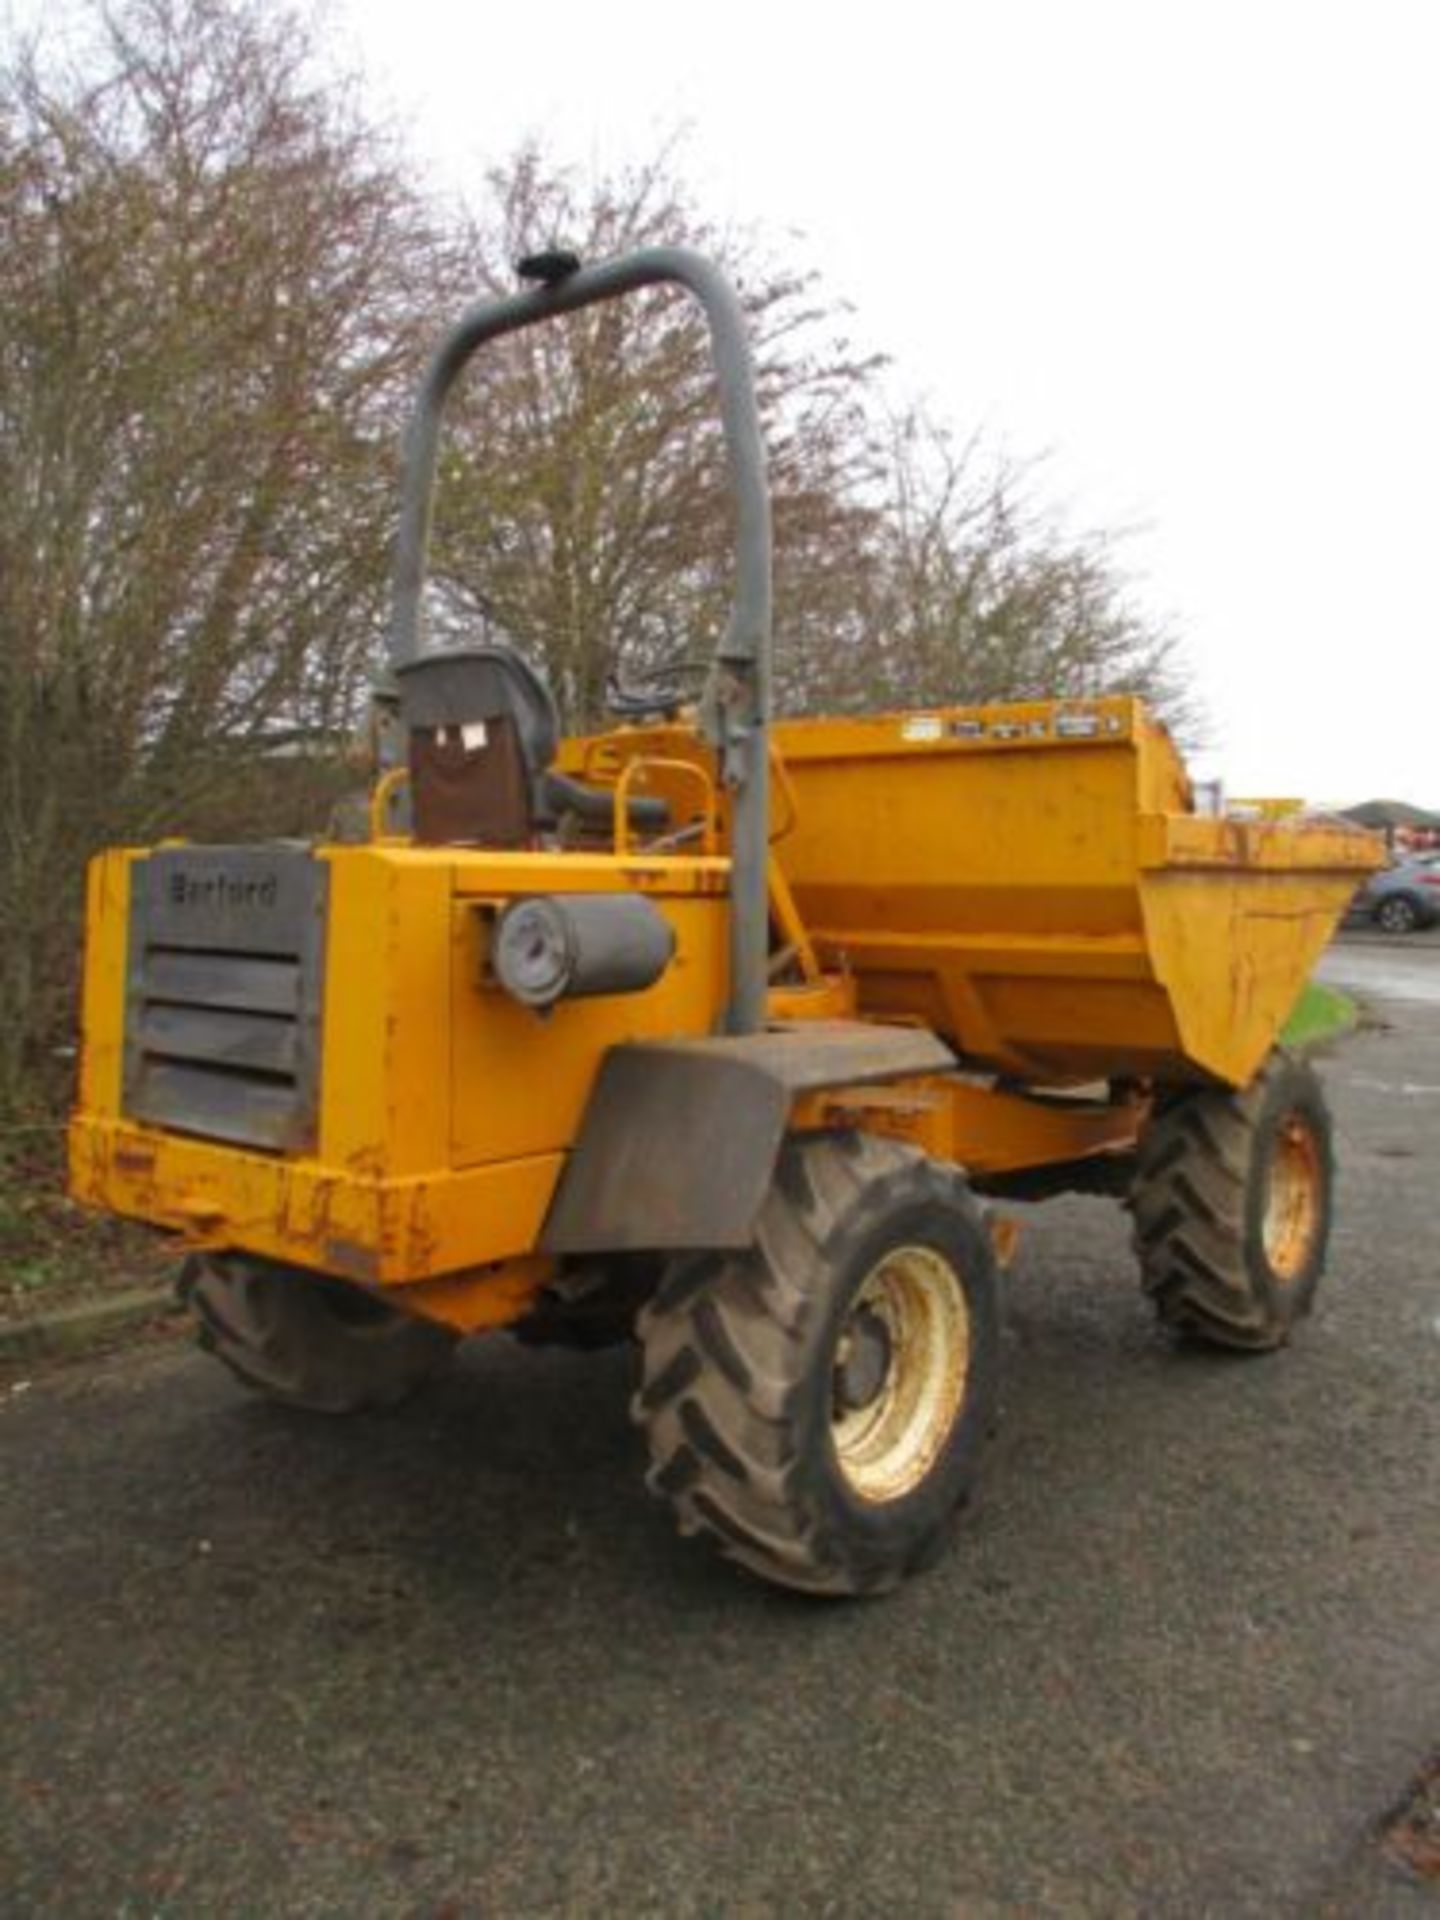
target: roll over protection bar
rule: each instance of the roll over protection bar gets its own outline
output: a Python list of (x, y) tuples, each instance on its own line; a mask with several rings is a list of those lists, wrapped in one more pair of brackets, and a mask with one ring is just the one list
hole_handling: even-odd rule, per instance
[(736, 595), (700, 703), (702, 732), (718, 752), (722, 780), (733, 791), (729, 993), (725, 1024), (731, 1034), (755, 1033), (764, 1026), (767, 987), (769, 756), (772, 642), (770, 509), (755, 382), (743, 313), (735, 291), (711, 261), (685, 248), (649, 248), (594, 266), (548, 271), (544, 285), (469, 308), (436, 350), (423, 379), (406, 434), (398, 538), (394, 565), (389, 657), (393, 669), (421, 652), (421, 606), (432, 517), (440, 428), (447, 398), (463, 366), (482, 345), (525, 327), (654, 285), (676, 284), (697, 298), (708, 320), (735, 514)]

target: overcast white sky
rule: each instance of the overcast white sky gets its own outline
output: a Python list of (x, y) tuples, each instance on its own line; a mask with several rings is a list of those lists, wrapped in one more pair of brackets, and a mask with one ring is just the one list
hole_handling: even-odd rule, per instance
[(894, 357), (896, 378), (965, 432), (979, 424), (1018, 454), (1050, 451), (1049, 483), (1076, 523), (1139, 528), (1126, 549), (1144, 598), (1182, 633), (1209, 714), (1213, 744), (1198, 770), (1223, 775), (1230, 790), (1347, 800), (1383, 793), (1440, 806), (1440, 675), (1433, 579), (1440, 435), (1440, 7), (1428, 0), (1332, 5), (1285, 0), (952, 0), (950, 5), (679, 4), (637, 0), (458, 6), (451, 0), (337, 0), (330, 18), (410, 125), (416, 149), (452, 182), (474, 181), (529, 132), (581, 167), (643, 156), (680, 123), (691, 129), (679, 162), (707, 209), (785, 238), (855, 310), (855, 337)]

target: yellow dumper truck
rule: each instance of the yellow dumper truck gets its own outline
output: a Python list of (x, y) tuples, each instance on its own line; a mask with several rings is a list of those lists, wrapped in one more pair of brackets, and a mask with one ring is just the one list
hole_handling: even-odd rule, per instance
[[(822, 1595), (880, 1592), (934, 1559), (969, 1488), (994, 1410), (999, 1353), (997, 1279), (1012, 1234), (995, 1201), (1079, 1190), (1112, 1194), (1131, 1207), (1141, 1279), (1165, 1324), (1231, 1348), (1276, 1348), (1310, 1306), (1324, 1261), (1333, 1189), (1330, 1129), (1318, 1082), (1275, 1039), (1373, 850), (1367, 837), (1328, 826), (1199, 817), (1170, 739), (1134, 699), (1114, 697), (774, 723), (770, 695), (770, 525), (752, 372), (737, 299), (712, 265), (684, 250), (653, 249), (588, 269), (558, 253), (523, 263), (530, 287), (467, 312), (432, 359), (408, 431), (390, 647), (401, 749), (376, 779), (367, 834), (344, 842), (114, 850), (91, 866), (81, 1088), (69, 1138), (75, 1195), (170, 1231), (187, 1251), (180, 1281), (205, 1345), (245, 1384), (284, 1403), (334, 1412), (392, 1403), (428, 1375), (464, 1336), (507, 1327), (526, 1339), (639, 1340), (644, 1369), (633, 1407), (651, 1452), (650, 1484), (691, 1532), (765, 1578)], [(613, 731), (565, 740), (546, 685), (510, 645), (424, 646), (420, 619), (438, 443), (446, 396), (472, 353), (508, 332), (659, 283), (687, 289), (708, 316), (735, 506), (735, 605), (697, 706), (664, 685), (626, 696)]]

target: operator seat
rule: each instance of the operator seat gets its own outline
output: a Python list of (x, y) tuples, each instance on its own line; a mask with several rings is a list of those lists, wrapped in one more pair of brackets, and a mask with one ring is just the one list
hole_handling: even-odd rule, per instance
[[(415, 838), (423, 844), (470, 844), (503, 849), (529, 846), (564, 813), (572, 813), (591, 829), (610, 824), (613, 801), (609, 791), (551, 771), (560, 736), (559, 716), (549, 686), (519, 652), (504, 641), (428, 650), (395, 668), (406, 732)], [(667, 803), (650, 795), (629, 800), (628, 819), (640, 831), (663, 831), (670, 821)]]

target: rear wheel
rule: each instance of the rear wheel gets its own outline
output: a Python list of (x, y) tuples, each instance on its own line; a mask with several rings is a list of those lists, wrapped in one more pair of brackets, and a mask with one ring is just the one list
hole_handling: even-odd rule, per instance
[(640, 1318), (645, 1380), (633, 1408), (652, 1451), (650, 1487), (673, 1505), (683, 1532), (705, 1536), (728, 1557), (776, 1583), (829, 1596), (880, 1592), (934, 1561), (970, 1488), (993, 1416), (998, 1358), (998, 1322), (994, 1257), (980, 1213), (959, 1175), (912, 1149), (856, 1133), (786, 1146), (750, 1251), (692, 1256), (677, 1262)]
[(296, 1269), (234, 1253), (192, 1256), (182, 1269), (178, 1292), (196, 1316), (199, 1342), (248, 1387), (282, 1403), (320, 1412), (341, 1413), (396, 1404), (446, 1361), (457, 1340), (454, 1332), (400, 1311), (356, 1287)]
[(1310, 1065), (1278, 1050), (1244, 1091), (1202, 1090), (1183, 1095), (1165, 1107), (1143, 1136), (1130, 1203), (1144, 1286), (1163, 1322), (1215, 1344), (1242, 1350), (1268, 1350), (1281, 1346), (1311, 1306), (1323, 1269), (1333, 1210), (1333, 1160), (1330, 1119), (1320, 1082)]

